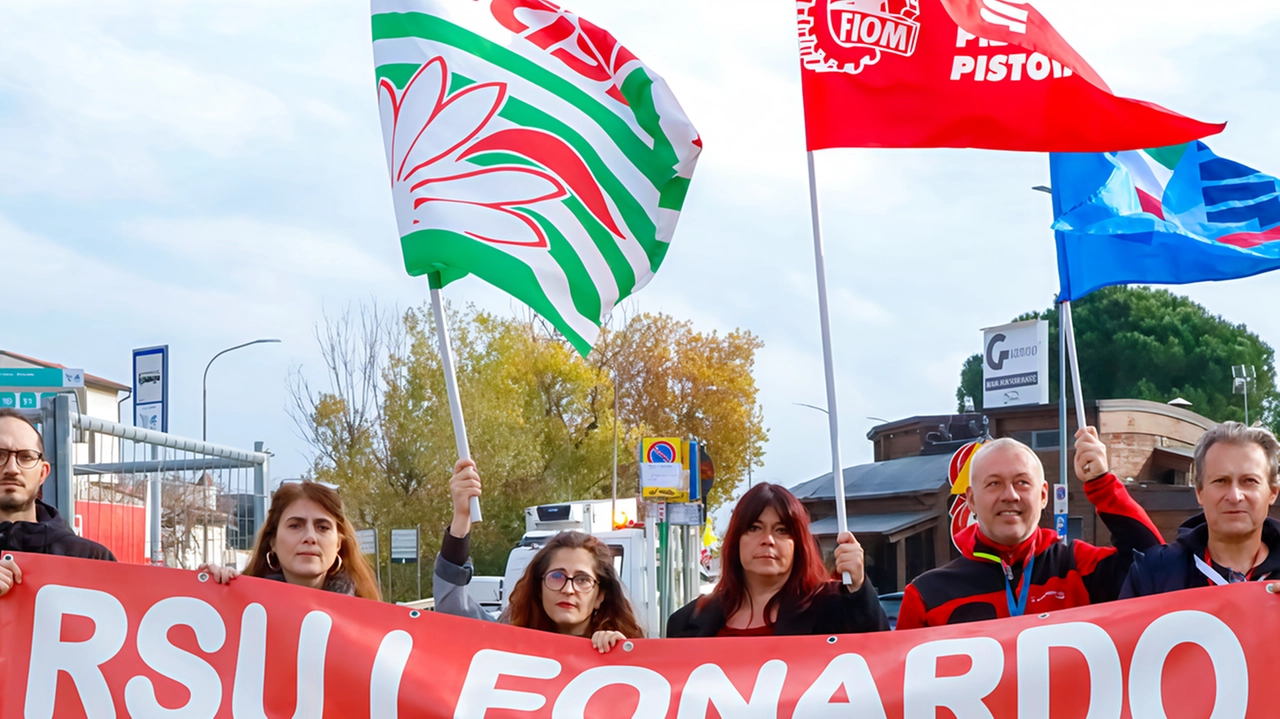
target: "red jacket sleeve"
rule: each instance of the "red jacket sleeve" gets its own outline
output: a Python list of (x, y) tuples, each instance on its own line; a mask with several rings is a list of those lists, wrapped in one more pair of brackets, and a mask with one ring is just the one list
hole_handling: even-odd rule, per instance
[(926, 610), (921, 597), (914, 584), (909, 584), (905, 590), (896, 625), (896, 630), (921, 628), (929, 626), (927, 622)]
[(1113, 547), (1097, 547), (1081, 541), (1074, 542), (1072, 547), (1076, 566), (1088, 591), (1091, 603), (1117, 600), (1136, 554), (1163, 544), (1163, 539), (1145, 511), (1130, 495), (1113, 473), (1085, 483), (1085, 494), (1098, 513), (1099, 517), (1111, 532)]
[(1114, 474), (1109, 473), (1100, 478), (1084, 483), (1086, 496), (1112, 534), (1112, 543), (1117, 549), (1142, 551), (1164, 544), (1162, 536), (1145, 511), (1130, 495)]

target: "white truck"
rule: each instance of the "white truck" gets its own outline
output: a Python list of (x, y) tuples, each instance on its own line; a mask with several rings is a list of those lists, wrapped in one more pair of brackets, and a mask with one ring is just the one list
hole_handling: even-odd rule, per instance
[[(496, 583), (501, 599), (497, 613), (506, 608), (511, 590), (523, 575), (533, 557), (549, 538), (562, 531), (574, 530), (587, 532), (599, 538), (609, 547), (614, 559), (614, 565), (640, 624), (649, 638), (661, 636), (667, 614), (710, 588), (709, 577), (700, 565), (701, 529), (697, 527), (673, 527), (670, 532), (669, 562), (672, 576), (665, 578), (672, 588), (668, 601), (664, 603), (659, 593), (659, 559), (656, 524), (651, 518), (641, 527), (613, 529), (611, 500), (589, 500), (530, 507), (526, 509), (526, 531), (519, 545), (511, 551), (502, 577), (473, 577), (472, 586), (479, 580), (492, 590)], [(620, 520), (638, 518), (638, 504), (636, 498), (617, 500), (617, 513)], [(688, 561), (681, 555), (680, 547), (685, 547)]]

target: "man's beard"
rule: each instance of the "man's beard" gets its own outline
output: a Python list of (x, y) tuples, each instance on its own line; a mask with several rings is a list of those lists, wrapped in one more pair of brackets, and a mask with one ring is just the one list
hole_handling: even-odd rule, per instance
[(24, 498), (18, 493), (5, 492), (0, 494), (0, 511), (8, 513), (23, 513), (29, 511), (34, 505), (36, 498), (34, 493), (28, 495)]

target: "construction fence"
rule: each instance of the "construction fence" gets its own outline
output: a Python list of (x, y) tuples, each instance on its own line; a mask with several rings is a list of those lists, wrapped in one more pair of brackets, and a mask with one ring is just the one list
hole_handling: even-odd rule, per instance
[(193, 568), (207, 562), (243, 568), (267, 509), (269, 478), (269, 455), (262, 442), (256, 442), (253, 451), (221, 446), (103, 420), (74, 411), (68, 394), (47, 398), (40, 409), (25, 412), (40, 428), (44, 438), (44, 453), (53, 468), (43, 487), (43, 501), (53, 505), (79, 535), (107, 546), (121, 562)]

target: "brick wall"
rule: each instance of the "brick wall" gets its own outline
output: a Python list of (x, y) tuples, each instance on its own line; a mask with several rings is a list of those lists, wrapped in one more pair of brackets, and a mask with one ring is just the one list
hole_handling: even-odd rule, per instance
[(1118, 433), (1103, 434), (1101, 438), (1108, 448), (1108, 459), (1111, 471), (1121, 479), (1132, 478), (1139, 481), (1147, 481), (1147, 470), (1151, 456), (1157, 444), (1157, 437), (1147, 434), (1116, 432)]

